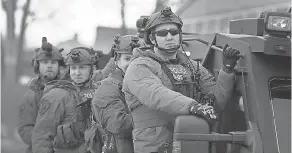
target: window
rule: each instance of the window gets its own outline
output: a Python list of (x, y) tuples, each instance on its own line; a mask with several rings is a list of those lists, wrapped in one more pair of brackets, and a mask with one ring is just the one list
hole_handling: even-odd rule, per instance
[(208, 22), (206, 21), (202, 23), (202, 33), (204, 34), (208, 33)]
[(276, 135), (278, 140), (277, 141), (278, 149), (282, 152), (289, 152), (291, 143), (290, 139), (291, 133), (291, 78), (274, 78), (269, 81), (270, 102), (271, 102), (272, 109), (274, 116), (273, 120), (274, 119)]
[(282, 8), (278, 8), (277, 7), (276, 12), (288, 12), (289, 10), (289, 8), (285, 7), (280, 7)]
[(198, 33), (202, 33), (203, 29), (203, 27), (201, 26), (203, 26), (202, 22), (198, 22), (196, 25), (196, 31), (194, 32)]
[(291, 99), (291, 79), (287, 78), (274, 78), (270, 80), (269, 85), (270, 96), (271, 100), (276, 99), (274, 98), (285, 99)]
[(219, 26), (217, 25), (216, 24), (215, 20), (209, 20), (208, 23), (209, 21), (208, 26), (208, 30), (207, 28), (208, 33), (214, 33), (216, 30), (216, 26)]
[(229, 18), (225, 17), (227, 18), (222, 18), (220, 21), (220, 31), (218, 32), (227, 33), (229, 30)]
[(196, 31), (196, 24), (194, 23), (193, 22), (190, 26), (190, 31), (191, 33), (195, 33)]
[(183, 27), (183, 31), (186, 32), (190, 32), (190, 29), (191, 25), (189, 24), (185, 24)]

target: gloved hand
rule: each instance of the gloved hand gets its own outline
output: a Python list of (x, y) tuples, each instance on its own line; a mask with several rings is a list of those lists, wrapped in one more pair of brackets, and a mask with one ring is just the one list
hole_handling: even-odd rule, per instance
[(240, 51), (234, 48), (228, 46), (230, 45), (226, 44), (224, 47), (223, 52), (223, 70), (227, 73), (232, 73), (234, 70), (235, 65), (236, 65), (238, 60), (239, 60), (240, 57), (238, 56), (240, 53)]
[(209, 104), (211, 106), (215, 107), (215, 96), (212, 94), (207, 94), (202, 98), (200, 103), (204, 105), (205, 104)]
[(208, 125), (212, 125), (215, 124), (216, 120), (217, 120), (217, 116), (215, 112), (214, 108), (207, 103), (208, 104), (201, 104), (197, 103), (199, 104), (195, 104), (191, 106), (189, 112), (190, 110), (190, 114), (202, 117), (210, 124)]

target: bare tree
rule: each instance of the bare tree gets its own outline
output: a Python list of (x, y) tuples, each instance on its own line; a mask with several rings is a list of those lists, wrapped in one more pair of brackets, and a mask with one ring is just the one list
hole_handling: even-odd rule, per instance
[[(7, 18), (6, 24), (7, 30), (6, 35), (7, 33), (6, 39), (2, 45), (4, 48), (5, 52), (2, 52), (2, 56), (5, 56), (6, 61), (10, 62), (8, 63), (4, 62), (5, 68), (6, 66), (5, 70), (4, 75), (8, 76), (10, 81), (11, 79), (14, 83), (18, 78), (21, 74), (21, 67), (22, 63), (21, 61), (23, 57), (25, 38), (25, 33), (27, 28), (29, 24), (36, 21), (40, 21), (53, 18), (60, 9), (54, 10), (46, 17), (44, 18), (36, 18), (35, 13), (31, 11), (30, 7), (31, 3), (31, 0), (26, 0), (22, 8), (22, 12), (23, 12), (20, 25), (20, 32), (19, 36), (15, 36), (15, 13), (17, 10), (17, 4), (18, 0), (1, 0), (3, 10), (6, 14)], [(32, 21), (28, 22), (28, 17), (32, 17)]]
[(127, 30), (125, 20), (125, 0), (120, 0), (121, 6), (121, 17), (122, 21), (121, 30), (121, 35), (123, 35), (127, 34)]
[(30, 9), (29, 9), (31, 2), (31, 0), (26, 0), (26, 2), (23, 7), (23, 15), (21, 21), (20, 30), (21, 28), (20, 32), (17, 47), (18, 45), (17, 50), (18, 50), (17, 53), (18, 53), (17, 55), (16, 71), (16, 80), (21, 74), (21, 60), (23, 56), (24, 47), (25, 33), (28, 24), (27, 23), (27, 18), (30, 12)]
[(5, 65), (4, 61), (5, 53), (4, 48), (3, 37), (1, 33), (1, 45), (0, 43), (1, 49), (1, 80), (3, 83), (3, 79), (5, 75)]
[(15, 77), (15, 71), (12, 69), (15, 68), (15, 63), (16, 59), (12, 57), (16, 57), (14, 55), (15, 46), (16, 42), (15, 35), (15, 16), (16, 6), (17, 0), (1, 0), (3, 10), (5, 11), (7, 19), (6, 24), (7, 29), (6, 36), (7, 34), (6, 41), (1, 45), (4, 45), (4, 50), (7, 51), (3, 54), (7, 57), (3, 58), (8, 60), (9, 61), (13, 61), (7, 65), (9, 65), (12, 67), (7, 68), (6, 62), (5, 64), (6, 68), (4, 69), (6, 70), (5, 75), (10, 77)]

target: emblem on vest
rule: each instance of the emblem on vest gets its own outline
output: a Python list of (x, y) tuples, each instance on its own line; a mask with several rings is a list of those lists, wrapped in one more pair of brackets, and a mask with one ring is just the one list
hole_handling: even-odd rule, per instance
[(88, 99), (92, 99), (93, 98), (93, 94), (95, 93), (84, 93), (84, 97)]
[(188, 75), (187, 74), (187, 72), (185, 68), (181, 66), (177, 67), (169, 67), (170, 71), (171, 69), (171, 73), (172, 73), (175, 80), (180, 81), (184, 80), (184, 76)]

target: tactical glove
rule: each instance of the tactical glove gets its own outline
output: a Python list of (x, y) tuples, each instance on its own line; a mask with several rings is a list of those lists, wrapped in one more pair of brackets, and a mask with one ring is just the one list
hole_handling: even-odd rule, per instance
[(232, 73), (234, 70), (235, 65), (236, 65), (238, 60), (239, 60), (240, 56), (239, 58), (240, 51), (234, 48), (228, 46), (230, 45), (226, 44), (224, 47), (223, 52), (223, 71), (225, 71), (227, 73)]
[(210, 124), (208, 125), (212, 125), (216, 122), (217, 116), (213, 107), (208, 104), (209, 103), (203, 104), (198, 104), (200, 103), (196, 104), (195, 104), (191, 106), (189, 112), (190, 110), (190, 114), (197, 116), (202, 117)]
[(201, 99), (200, 103), (204, 105), (205, 104), (209, 104), (211, 106), (215, 107), (215, 96), (212, 94), (207, 94)]

